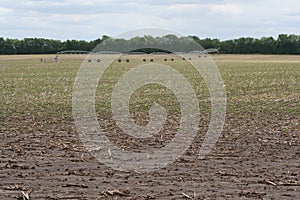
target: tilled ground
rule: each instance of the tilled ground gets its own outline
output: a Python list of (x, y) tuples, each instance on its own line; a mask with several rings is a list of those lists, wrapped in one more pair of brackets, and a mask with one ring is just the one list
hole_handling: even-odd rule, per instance
[[(15, 199), (23, 193), (31, 189), (30, 199), (189, 199), (217, 199), (300, 199), (300, 143), (299, 130), (280, 130), (280, 125), (288, 121), (295, 124), (298, 118), (280, 119), (276, 123), (269, 124), (264, 116), (254, 116), (258, 119), (246, 115), (241, 117), (228, 116), (224, 131), (215, 148), (204, 160), (198, 160), (197, 155), (202, 138), (197, 137), (187, 153), (166, 167), (153, 172), (143, 173), (116, 171), (107, 167), (89, 154), (82, 145), (72, 125), (50, 124), (42, 129), (37, 127), (31, 131), (13, 130), (1, 133), (1, 143), (0, 177), (1, 199)], [(260, 119), (261, 128), (252, 127), (242, 119), (256, 120)]]
[[(1, 74), (0, 84), (2, 88), (0, 116), (0, 199), (26, 199), (27, 193), (31, 199), (300, 199), (300, 156), (299, 75), (299, 66), (296, 61), (289, 64), (283, 63), (290, 58), (285, 56), (283, 61), (271, 61), (266, 64), (254, 63), (256, 56), (245, 57), (233, 55), (221, 55), (215, 59), (220, 62), (220, 69), (226, 84), (228, 102), (226, 120), (222, 134), (213, 150), (202, 160), (198, 159), (198, 153), (207, 129), (209, 116), (205, 110), (201, 119), (199, 132), (190, 147), (183, 156), (161, 169), (147, 173), (119, 171), (110, 168), (92, 156), (82, 143), (75, 129), (71, 106), (71, 95), (75, 75), (82, 58), (74, 61), (73, 57), (68, 60), (63, 59), (58, 65), (50, 63), (39, 63), (39, 57), (34, 56), (27, 60), (18, 60), (4, 57), (0, 64)], [(134, 145), (130, 145), (130, 140), (124, 142), (123, 134), (106, 126), (108, 136), (117, 144), (129, 145), (131, 151), (140, 151), (138, 140)], [(170, 141), (172, 135), (165, 135), (156, 148)], [(252, 61), (242, 64), (238, 63), (248, 59)], [(259, 56), (261, 60), (270, 58)], [(274, 55), (271, 59), (278, 59)]]

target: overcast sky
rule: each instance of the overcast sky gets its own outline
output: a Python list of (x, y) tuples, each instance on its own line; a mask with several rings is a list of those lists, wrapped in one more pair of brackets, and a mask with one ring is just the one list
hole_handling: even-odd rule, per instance
[(134, 1), (120, 0), (0, 0), (0, 37), (9, 38), (39, 37), (64, 40), (69, 39), (77, 39), (92, 40), (100, 37), (105, 34), (111, 36), (134, 29), (154, 27), (174, 30), (184, 35), (196, 35), (202, 38), (208, 37), (212, 38), (229, 39), (248, 36), (253, 37), (272, 36), (276, 38), (279, 33), (300, 34), (300, 5), (298, 0), (251, 0), (247, 1), (237, 0), (141, 0)]

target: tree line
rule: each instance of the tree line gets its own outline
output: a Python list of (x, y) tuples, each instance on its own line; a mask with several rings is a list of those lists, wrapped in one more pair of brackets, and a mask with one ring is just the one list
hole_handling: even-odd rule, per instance
[(104, 40), (108, 38), (108, 36), (103, 36), (102, 39), (98, 39), (91, 41), (88, 42), (83, 40), (69, 40), (63, 41), (50, 39), (38, 38), (34, 38), (14, 39), (5, 38), (0, 37), (0, 54), (54, 54), (60, 51), (67, 50), (78, 50), (89, 51)]
[(212, 39), (208, 38), (204, 39), (200, 39), (194, 36), (192, 37), (198, 42), (205, 48), (220, 48), (221, 53), (232, 54), (300, 54), (300, 35), (290, 34), (291, 35), (285, 34), (279, 34), (276, 40), (272, 37), (263, 37), (259, 39), (258, 38), (244, 37), (237, 39), (221, 41), (217, 39)]
[(156, 37), (148, 36), (131, 38), (130, 40), (120, 39), (110, 39), (110, 37), (105, 35), (100, 38), (91, 41), (77, 40), (68, 40), (64, 41), (49, 39), (37, 38), (12, 39), (0, 37), (0, 54), (54, 54), (61, 51), (70, 50), (92, 51), (99, 43), (103, 44), (100, 50), (126, 52), (133, 48), (133, 47), (137, 49), (141, 48), (143, 52), (149, 53), (149, 49), (143, 49), (143, 47), (149, 45), (155, 47), (152, 51), (159, 51), (159, 49), (166, 49), (172, 51), (187, 51), (196, 50), (195, 43), (200, 44), (204, 49), (213, 48), (219, 48), (220, 53), (231, 54), (300, 54), (300, 35), (289, 34), (279, 34), (277, 38), (269, 37), (256, 38), (248, 37), (242, 37), (237, 39), (223, 40), (207, 38), (201, 39), (197, 36), (192, 36), (178, 37), (174, 35), (168, 35), (160, 37)]

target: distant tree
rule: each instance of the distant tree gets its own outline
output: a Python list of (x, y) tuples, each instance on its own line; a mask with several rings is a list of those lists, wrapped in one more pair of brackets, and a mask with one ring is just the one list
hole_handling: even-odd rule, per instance
[(259, 41), (258, 39), (257, 51), (262, 54), (275, 54), (276, 52), (276, 40), (272, 37), (262, 37)]
[(299, 50), (300, 46), (300, 36), (296, 35), (279, 34), (277, 40), (277, 47), (280, 54), (299, 54), (300, 52)]
[(251, 54), (255, 53), (264, 54), (300, 54), (300, 36), (298, 35), (279, 34), (277, 39), (270, 37), (255, 38), (247, 37), (243, 37), (236, 39), (221, 41), (218, 39), (205, 38), (201, 39), (197, 36), (179, 37), (175, 35), (167, 35), (159, 37), (155, 37), (148, 35), (141, 37), (134, 37), (129, 40), (121, 39), (113, 39), (106, 35), (104, 35), (100, 38), (91, 41), (77, 40), (68, 40), (64, 41), (39, 38), (25, 38), (21, 40), (17, 39), (12, 39), (0, 37), (0, 54), (48, 54), (52, 54), (64, 50), (79, 50), (90, 51), (94, 49), (97, 45), (101, 44), (96, 50), (101, 50), (125, 52), (131, 51), (135, 48), (140, 50), (145, 47), (150, 47), (143, 50), (148, 53), (154, 51), (160, 51), (169, 50), (177, 52), (178, 51), (183, 51), (187, 52), (195, 50), (200, 50), (199, 45), (195, 45), (195, 41), (204, 48), (220, 48), (220, 53), (237, 54)]

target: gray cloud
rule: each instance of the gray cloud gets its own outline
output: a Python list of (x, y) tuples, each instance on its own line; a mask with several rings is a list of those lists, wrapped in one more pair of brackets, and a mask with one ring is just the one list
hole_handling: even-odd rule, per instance
[(225, 0), (206, 1), (202, 0), (167, 0), (163, 1), (155, 0), (151, 1), (145, 0), (130, 1), (120, 0), (27, 0), (20, 1), (14, 0), (0, 0), (0, 37), (12, 37), (16, 38), (31, 37), (42, 37), (62, 39), (94, 39), (100, 37), (104, 34), (113, 35), (126, 31), (139, 28), (152, 27), (156, 27), (169, 29), (177, 31), (187, 35), (197, 35), (201, 37), (217, 37), (223, 39), (233, 38), (243, 36), (261, 37), (264, 36), (276, 36), (280, 33), (291, 33), (300, 34), (300, 9), (296, 0), (288, 0), (284, 1), (274, 0), (255, 0), (251, 1)]

